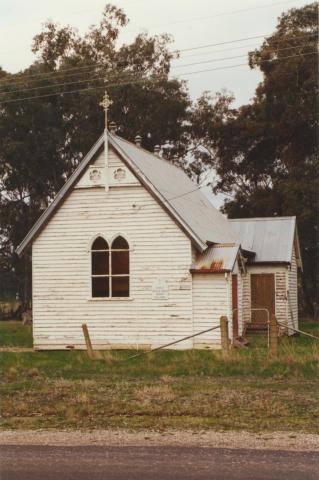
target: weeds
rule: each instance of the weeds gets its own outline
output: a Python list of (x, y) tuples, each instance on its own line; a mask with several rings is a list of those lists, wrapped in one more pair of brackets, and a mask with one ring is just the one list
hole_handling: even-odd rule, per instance
[[(279, 338), (279, 354), (277, 359), (269, 359), (264, 339), (252, 338), (250, 348), (232, 351), (226, 360), (219, 351), (161, 351), (130, 360), (133, 351), (102, 351), (99, 359), (89, 361), (85, 351), (22, 353), (0, 352), (2, 376), (1, 411), (3, 428), (103, 428), (120, 427), (136, 429), (153, 428), (160, 430), (167, 428), (202, 429), (243, 429), (255, 431), (296, 430), (319, 433), (319, 393), (318, 389), (319, 361), (319, 345), (314, 341), (300, 337), (290, 338)], [(24, 337), (25, 333), (17, 333), (17, 325), (10, 327), (10, 322), (6, 322), (6, 330), (13, 328), (16, 336)], [(5, 336), (10, 337), (8, 330)]]

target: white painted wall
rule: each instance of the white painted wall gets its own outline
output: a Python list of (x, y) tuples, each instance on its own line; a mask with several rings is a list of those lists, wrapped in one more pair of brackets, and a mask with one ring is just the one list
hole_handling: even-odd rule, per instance
[[(290, 308), (288, 304), (288, 316), (289, 326), (293, 327), (298, 329), (298, 271), (296, 257), (295, 246), (293, 249), (292, 257), (291, 268), (287, 270), (287, 281), (289, 293), (290, 303)], [(293, 331), (289, 332), (293, 334)]]
[[(225, 315), (229, 318), (230, 305), (229, 300), (230, 281), (226, 278), (224, 274), (207, 274), (193, 273), (193, 311), (194, 333), (199, 332), (220, 324), (220, 317)], [(220, 348), (220, 330), (218, 329), (200, 336), (194, 338), (194, 348)]]
[[(242, 273), (240, 269), (238, 264), (238, 260), (237, 260), (234, 266), (234, 268), (232, 273), (237, 275), (237, 284), (238, 306), (238, 331), (240, 337), (242, 335), (243, 327), (243, 286)], [(233, 313), (233, 309), (236, 307), (233, 305), (231, 305), (231, 314), (230, 318), (232, 319)], [(232, 303), (232, 291), (230, 291), (230, 300)], [(230, 335), (232, 332), (232, 325), (230, 325)]]
[(243, 318), (244, 322), (251, 322), (251, 274), (266, 273), (273, 273), (275, 276), (275, 313), (278, 321), (285, 323), (287, 320), (287, 275), (288, 267), (284, 266), (270, 265), (265, 265), (261, 266), (255, 265), (251, 265), (247, 267), (247, 272), (242, 276), (243, 286)]
[[(111, 186), (107, 193), (103, 187), (85, 188), (75, 188), (33, 243), (33, 320), (34, 346), (38, 349), (63, 349), (70, 345), (79, 348), (85, 347), (80, 324), (87, 323), (92, 339), (93, 345), (99, 348), (114, 348), (144, 346), (155, 347), (193, 333), (192, 296), (192, 280), (189, 270), (191, 263), (191, 242), (171, 218), (136, 179), (130, 186)], [(101, 233), (109, 242), (118, 234), (125, 236), (130, 244), (130, 263), (131, 283), (129, 299), (91, 299), (90, 248), (92, 239)], [(153, 282), (159, 278), (166, 280), (169, 288), (169, 297), (163, 300), (153, 300), (152, 295)], [(110, 151), (109, 168), (121, 166), (121, 160)], [(192, 340), (179, 344), (176, 348), (188, 348), (192, 346)], [(95, 164), (103, 169), (103, 159), (101, 155)]]

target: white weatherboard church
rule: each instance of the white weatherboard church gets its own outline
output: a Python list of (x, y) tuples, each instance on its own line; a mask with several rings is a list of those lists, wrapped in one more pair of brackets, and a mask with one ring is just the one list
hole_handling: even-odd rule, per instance
[[(221, 316), (228, 316), (233, 338), (241, 335), (246, 328), (264, 329), (268, 316), (275, 314), (278, 320), (286, 325), (298, 327), (297, 275), (301, 262), (295, 217), (267, 218), (228, 220), (215, 208), (183, 171), (166, 160), (141, 148), (138, 137), (136, 146), (120, 137), (111, 129), (102, 135), (19, 246), (18, 254), (32, 245), (33, 331), (34, 349), (47, 349), (85, 348), (81, 325), (87, 323), (94, 348), (100, 349), (119, 348), (154, 348), (218, 325)], [(220, 330), (217, 329), (173, 346), (173, 348), (220, 348)]]

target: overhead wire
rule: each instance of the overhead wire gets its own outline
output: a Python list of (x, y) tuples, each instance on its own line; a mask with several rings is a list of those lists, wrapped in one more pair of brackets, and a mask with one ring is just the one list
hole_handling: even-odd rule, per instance
[[(249, 52), (244, 54), (236, 56), (220, 58), (204, 61), (197, 62), (189, 64), (179, 65), (172, 65), (171, 69), (182, 68), (186, 66), (190, 66), (203, 63), (209, 63), (217, 61), (221, 61), (238, 58), (242, 58), (247, 56)], [(0, 94), (6, 93), (8, 92), (13, 93), (21, 91), (34, 90), (46, 88), (49, 88), (49, 85), (31, 87), (26, 89), (11, 90), (7, 90), (1, 91), (1, 89), (9, 87), (6, 85), (2, 87), (0, 83)], [(289, 50), (297, 48), (304, 48), (311, 45), (304, 44), (300, 44), (302, 45), (298, 45), (276, 49), (271, 53), (277, 53), (282, 51)], [(107, 66), (102, 64), (96, 64), (95, 68), (107, 69)], [(74, 73), (65, 76), (64, 78), (68, 78), (80, 75), (78, 73)], [(15, 86), (19, 86), (21, 82), (17, 83), (10, 84), (10, 87)], [(83, 73), (93, 73), (94, 75), (98, 72), (91, 72), (91, 70)], [(91, 65), (90, 67), (86, 67), (86, 69), (92, 69)], [(51, 84), (54, 86), (58, 86), (60, 84)], [(38, 81), (42, 81), (41, 80), (33, 80), (33, 82)], [(119, 73), (123, 73), (123, 71), (119, 71)], [(79, 83), (77, 81), (73, 83)], [(214, 53), (219, 53), (217, 52), (211, 52)]]
[[(55, 96), (63, 96), (67, 94), (86, 92), (103, 89), (115, 87), (119, 87), (134, 84), (143, 83), (147, 83), (161, 79), (167, 76), (162, 76), (155, 79), (151, 77), (126, 81), (124, 82), (111, 83), (107, 83), (102, 86), (94, 86), (81, 89), (70, 90), (50, 93), (48, 94), (34, 96), (21, 98), (17, 98), (8, 100), (0, 101), (0, 104), (14, 103), (28, 100), (32, 100), (41, 98), (45, 98)], [(190, 72), (186, 72), (183, 74), (175, 76), (171, 80), (176, 79), (180, 77), (187, 76), (195, 74), (205, 73), (222, 70), (235, 68), (244, 66), (248, 67), (246, 63), (242, 63), (240, 64), (232, 65), (210, 69), (200, 70)], [(310, 55), (318, 52), (314, 52), (304, 55)], [(284, 57), (287, 58), (293, 58), (291, 57)]]
[[(21, 81), (25, 81), (25, 79), (32, 78), (47, 76), (55, 76), (64, 74), (66, 72), (76, 71), (89, 69), (95, 66), (100, 65), (96, 62), (91, 62), (93, 63), (86, 64), (79, 67), (64, 68), (56, 71), (48, 72), (40, 72), (36, 74), (24, 75)], [(169, 52), (172, 54), (176, 53), (177, 54), (190, 51), (203, 49), (228, 44), (232, 44), (252, 39), (265, 38), (265, 35), (259, 35), (248, 37), (222, 42), (207, 44), (189, 48), (185, 49), (176, 50)], [(308, 33), (308, 34), (296, 36), (292, 36), (292, 40), (311, 37), (316, 35), (316, 33)], [(11, 78), (0, 80), (0, 86), (8, 84), (12, 85)], [(285, 41), (289, 40), (289, 36), (283, 40), (281, 41)], [(11, 75), (20, 75), (18, 74), (13, 74)]]
[[(90, 87), (85, 89), (81, 89), (69, 91), (65, 91), (55, 92), (47, 94), (29, 97), (11, 99), (2, 101), (0, 99), (0, 104), (10, 103), (25, 100), (29, 100), (39, 98), (43, 98), (51, 96), (60, 95), (79, 92), (82, 91), (88, 91), (96, 88), (106, 88), (114, 86), (121, 86), (129, 84), (133, 84), (142, 82), (144, 83), (168, 77), (165, 75), (155, 77), (155, 79), (151, 77), (130, 80), (125, 82), (118, 82), (114, 84), (106, 84), (100, 87)], [(204, 73), (212, 71), (234, 68), (242, 66), (247, 66), (247, 63), (240, 63), (242, 64), (231, 65), (210, 69), (191, 72), (186, 72), (182, 74), (174, 76), (171, 80), (184, 76), (200, 73)], [(310, 52), (303, 54), (293, 55), (276, 59), (267, 60), (266, 58), (263, 62), (274, 62), (292, 58), (303, 57), (315, 54), (319, 52)], [(78, 83), (82, 83), (96, 81), (105, 81), (105, 77), (98, 77), (94, 79), (79, 80), (79, 81), (61, 84), (64, 87)], [(59, 85), (54, 85), (52, 86), (46, 86), (46, 88), (51, 88)], [(206, 61), (201, 63), (207, 63)]]
[[(204, 21), (208, 19), (219, 18), (217, 17), (231, 15), (241, 13), (258, 9), (266, 8), (288, 3), (291, 3), (295, 0), (282, 0), (278, 2), (272, 2), (268, 4), (260, 5), (253, 7), (249, 7), (241, 9), (234, 10), (222, 12), (213, 15), (202, 17), (194, 17), (191, 19), (183, 19), (171, 22), (167, 22), (161, 25), (151, 25), (151, 28), (158, 28), (156, 27), (178, 24), (188, 23), (196, 21)], [(138, 34), (140, 33), (136, 29), (132, 29), (128, 28), (122, 32), (124, 34), (132, 32)], [(77, 12), (73, 12), (73, 14), (83, 13), (83, 10)], [(94, 10), (90, 9), (89, 12)], [(98, 9), (93, 9), (96, 10)]]
[[(66, 83), (66, 82), (56, 84), (46, 85), (42, 85), (34, 87), (22, 89), (0, 92), (0, 95), (19, 93), (50, 88), (63, 87), (76, 84), (90, 82), (100, 80), (105, 80), (105, 76), (101, 77), (96, 77), (97, 73), (93, 77), (84, 79), (77, 80), (70, 82)], [(196, 65), (200, 65), (222, 61), (228, 60), (232, 60), (238, 58), (242, 58), (247, 56), (247, 54), (229, 57), (219, 58), (199, 62), (195, 62), (187, 64), (174, 66), (172, 69), (189, 67)], [(273, 62), (281, 60), (303, 56), (310, 55), (317, 53), (318, 52), (308, 52), (310, 53), (305, 53), (287, 56), (288, 57), (282, 57), (275, 59), (265, 59), (261, 61), (268, 62)], [(112, 75), (111, 78), (115, 78), (118, 73), (119, 74), (123, 74), (125, 72), (117, 72), (116, 75)], [(227, 66), (220, 68), (225, 68), (229, 66)], [(163, 74), (164, 78), (167, 76)], [(286, 50), (285, 48), (281, 50)]]

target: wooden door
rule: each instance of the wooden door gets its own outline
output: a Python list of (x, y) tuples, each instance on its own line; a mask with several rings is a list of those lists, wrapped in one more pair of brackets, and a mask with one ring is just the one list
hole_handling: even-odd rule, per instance
[(232, 319), (233, 323), (232, 324), (233, 334), (233, 338), (239, 337), (238, 336), (238, 278), (236, 274), (233, 274), (232, 277)]
[(274, 274), (251, 274), (251, 306), (252, 310), (251, 314), (252, 322), (253, 324), (262, 325), (266, 325), (268, 317), (266, 311), (255, 311), (252, 309), (268, 309), (270, 317), (275, 314), (275, 279)]

